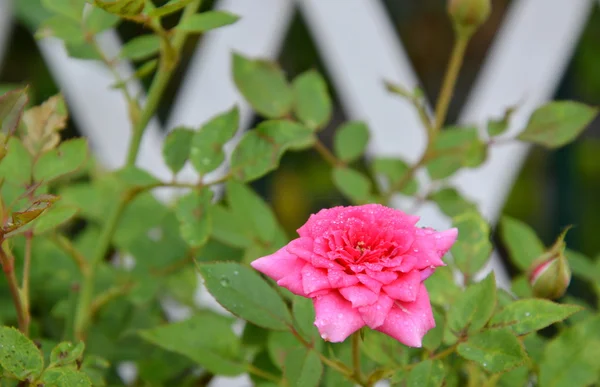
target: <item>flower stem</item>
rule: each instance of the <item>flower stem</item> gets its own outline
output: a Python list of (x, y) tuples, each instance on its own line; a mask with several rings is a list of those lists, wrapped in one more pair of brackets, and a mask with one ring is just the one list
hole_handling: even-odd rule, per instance
[(435, 111), (435, 121), (432, 132), (434, 136), (441, 128), (445, 121), (449, 105), (463, 60), (466, 49), (472, 33), (470, 32), (461, 31), (457, 29), (457, 37), (452, 52), (450, 60), (445, 76), (442, 88), (437, 103)]
[[(22, 300), (15, 273), (14, 266), (14, 257), (6, 253), (3, 246), (0, 246), (0, 263), (7, 279), (9, 290), (11, 294), (17, 315), (18, 325), (19, 329), (23, 334), (28, 335), (29, 315)], [(0, 245), (3, 245), (4, 240), (0, 240)]]
[(33, 235), (31, 231), (25, 232), (25, 246), (24, 261), (22, 283), (21, 287), (22, 291), (22, 298), (26, 304), (26, 308), (28, 311), (29, 299), (29, 283), (31, 267), (32, 247), (32, 243)]
[(337, 159), (333, 153), (317, 138), (316, 139), (314, 145), (313, 145), (315, 150), (322, 156), (324, 160), (328, 162), (332, 167), (337, 167), (342, 166), (345, 164), (344, 163)]
[(278, 377), (268, 372), (258, 368), (250, 364), (249, 363), (246, 367), (247, 371), (251, 374), (253, 374), (264, 379), (277, 383), (281, 382), (280, 381)]
[[(171, 46), (175, 57), (167, 59), (162, 57), (154, 79), (151, 84), (146, 103), (142, 110), (138, 120), (134, 124), (132, 136), (128, 152), (126, 166), (132, 166), (135, 164), (142, 138), (148, 123), (154, 114), (166, 87), (174, 72), (173, 70), (179, 59), (179, 55), (188, 32), (181, 30), (176, 30), (172, 39)], [(181, 17), (181, 22), (196, 13), (201, 4), (201, 0), (195, 0), (186, 6)]]
[(353, 373), (354, 377), (359, 384), (363, 385), (361, 368), (360, 359), (361, 355), (360, 350), (360, 342), (361, 338), (360, 335), (360, 331), (356, 331), (358, 332), (353, 333), (351, 337), (352, 343), (352, 355)]

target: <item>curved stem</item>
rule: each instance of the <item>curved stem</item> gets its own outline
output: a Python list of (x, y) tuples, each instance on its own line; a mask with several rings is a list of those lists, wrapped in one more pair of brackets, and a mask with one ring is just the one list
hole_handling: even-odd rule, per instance
[[(172, 72), (179, 59), (178, 57), (186, 37), (187, 32), (180, 30), (174, 30), (176, 31), (173, 37), (171, 47), (173, 51), (174, 58), (170, 59), (161, 58), (158, 70), (152, 83), (148, 94), (148, 98), (137, 121), (134, 125), (131, 142), (130, 143), (127, 158), (127, 166), (132, 166), (135, 164), (144, 132), (158, 105), (165, 89), (174, 72)], [(181, 21), (187, 19), (197, 11), (201, 4), (201, 0), (195, 0), (186, 6), (181, 17)]]
[(14, 257), (6, 253), (2, 245), (4, 241), (0, 239), (0, 263), (5, 274), (9, 286), (9, 290), (14, 304), (17, 316), (19, 330), (26, 335), (28, 334), (29, 316), (22, 300), (15, 273), (14, 266)]
[(313, 146), (314, 148), (323, 158), (326, 161), (333, 167), (337, 167), (344, 166), (344, 163), (336, 158), (334, 154), (333, 154), (317, 137)]
[(442, 88), (437, 103), (435, 111), (435, 121), (432, 132), (434, 136), (442, 127), (445, 121), (449, 105), (463, 60), (466, 48), (468, 44), (471, 34), (463, 31), (457, 31), (457, 38), (452, 51), (451, 57), (445, 76)]
[(278, 383), (280, 382), (280, 379), (276, 376), (268, 372), (258, 368), (250, 364), (249, 363), (246, 367), (246, 368), (248, 372), (264, 379), (265, 379)]

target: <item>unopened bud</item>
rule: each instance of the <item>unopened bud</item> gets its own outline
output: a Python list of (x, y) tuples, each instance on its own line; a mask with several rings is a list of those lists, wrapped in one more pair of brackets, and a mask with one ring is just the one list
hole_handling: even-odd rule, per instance
[(566, 291), (569, 285), (571, 278), (571, 271), (564, 253), (565, 248), (564, 237), (567, 231), (565, 230), (550, 249), (531, 265), (529, 280), (535, 297), (554, 300), (560, 298)]
[(448, 0), (448, 12), (457, 26), (473, 30), (482, 25), (488, 18), (491, 12), (491, 0)]

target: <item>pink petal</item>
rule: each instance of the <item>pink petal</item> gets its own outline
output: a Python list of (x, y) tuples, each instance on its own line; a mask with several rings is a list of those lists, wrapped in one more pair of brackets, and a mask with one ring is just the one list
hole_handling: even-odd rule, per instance
[(374, 271), (367, 269), (366, 274), (372, 278), (375, 279), (383, 284), (388, 284), (392, 282), (398, 278), (398, 273), (391, 271)]
[(301, 270), (297, 270), (292, 273), (288, 275), (277, 281), (277, 285), (284, 287), (291, 291), (293, 293), (302, 296), (307, 297), (307, 295), (304, 291), (303, 283), (302, 279)]
[(414, 303), (406, 303), (397, 301), (390, 311), (382, 325), (376, 329), (396, 339), (407, 346), (416, 347), (421, 347), (423, 337), (431, 328), (435, 327), (435, 324), (427, 291), (421, 283), (417, 298)]
[(284, 277), (297, 271), (300, 271), (306, 263), (287, 251), (285, 246), (276, 252), (270, 255), (260, 258), (251, 262), (251, 266), (255, 269), (277, 281)]
[(380, 294), (378, 299), (376, 303), (371, 305), (365, 306), (358, 308), (363, 320), (370, 328), (375, 329), (383, 324), (389, 312), (394, 304), (394, 300), (384, 294)]
[(372, 291), (376, 293), (377, 295), (380, 292), (382, 284), (378, 281), (372, 278), (366, 274), (357, 274), (356, 276), (362, 284), (363, 284)]
[(325, 289), (329, 289), (331, 287), (325, 270), (316, 268), (310, 265), (311, 264), (307, 264), (302, 268), (301, 272), (303, 289), (306, 294), (309, 295), (313, 292)]
[(351, 286), (339, 289), (340, 294), (346, 299), (352, 303), (352, 307), (355, 308), (363, 306), (370, 305), (376, 302), (378, 298), (378, 294), (375, 293), (367, 288), (363, 285), (358, 285), (354, 286)]
[(350, 275), (341, 270), (331, 269), (327, 274), (329, 282), (332, 288), (338, 288), (351, 286), (356, 284), (359, 282), (358, 278), (354, 275)]
[(441, 256), (445, 255), (452, 246), (456, 240), (458, 235), (458, 228), (454, 228), (441, 232), (435, 232), (434, 239), (436, 243), (436, 248)]
[(343, 268), (342, 266), (328, 258), (322, 256), (316, 253), (313, 253), (310, 261), (314, 267), (320, 268), (331, 269), (335, 269), (342, 270)]
[(417, 294), (419, 291), (421, 279), (421, 274), (417, 271), (410, 271), (412, 272), (400, 274), (397, 280), (390, 284), (382, 287), (383, 291), (389, 295), (392, 299), (407, 302), (413, 302), (417, 298)]
[(310, 262), (313, 251), (313, 240), (310, 238), (301, 237), (293, 240), (286, 246), (287, 251), (291, 254), (295, 255), (300, 258), (308, 262)]
[(357, 310), (352, 308), (351, 303), (336, 292), (330, 292), (329, 294), (313, 298), (316, 313), (315, 324), (324, 340), (332, 342), (341, 342), (365, 325), (363, 320)]
[(433, 267), (428, 267), (420, 271), (421, 281), (421, 282), (424, 281), (435, 272), (435, 268)]

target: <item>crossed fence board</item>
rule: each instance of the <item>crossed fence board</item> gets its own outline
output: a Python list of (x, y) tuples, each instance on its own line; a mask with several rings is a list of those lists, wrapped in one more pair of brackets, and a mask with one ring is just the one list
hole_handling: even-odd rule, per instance
[[(235, 51), (251, 57), (276, 59), (294, 12), (302, 12), (345, 111), (351, 119), (366, 120), (372, 132), (367, 156), (399, 156), (414, 162), (425, 148), (425, 137), (418, 117), (409, 104), (388, 93), (383, 84), (384, 79), (410, 88), (418, 85), (418, 80), (380, 0), (218, 0), (216, 7), (241, 16), (240, 20), (231, 26), (211, 32), (204, 37), (195, 52), (172, 107), (166, 126), (167, 130), (183, 124), (194, 127), (236, 104), (240, 107), (241, 130), (247, 129), (254, 113), (236, 89), (231, 78), (231, 52)], [(515, 0), (509, 9), (459, 118), (459, 123), (483, 125), (489, 117), (500, 117), (506, 108), (519, 103), (506, 136), (512, 136), (522, 128), (535, 107), (551, 98), (564, 72), (594, 4), (594, 0)], [(75, 121), (88, 138), (99, 161), (109, 169), (123, 165), (131, 132), (125, 100), (119, 91), (109, 88), (115, 79), (101, 64), (69, 58), (61, 43), (51, 38), (38, 42), (42, 54), (66, 99)], [(480, 168), (460, 172), (451, 183), (468, 198), (476, 203), (486, 219), (495, 225), (506, 198), (527, 154), (528, 145), (509, 143), (491, 148), (488, 159)], [(153, 118), (144, 136), (137, 164), (160, 178), (169, 179), (171, 175), (161, 158), (163, 135), (158, 120)], [(3, 56), (10, 29), (10, 0), (0, 0), (0, 62)], [(426, 204), (419, 210), (423, 223), (438, 228), (447, 228), (451, 222), (433, 206)], [(116, 56), (122, 44), (115, 31), (107, 31), (100, 36), (100, 45), (109, 57)], [(481, 276), (494, 269), (499, 286), (508, 287), (509, 279), (498, 254), (494, 254)], [(134, 73), (131, 64), (123, 61), (117, 70), (127, 79)], [(177, 177), (182, 180), (193, 180), (197, 175), (187, 166)], [(229, 386), (245, 385), (244, 379), (222, 380), (216, 385)], [(133, 79), (128, 85), (134, 93), (144, 93), (140, 83)], [(168, 199), (173, 192), (161, 191), (161, 199)], [(225, 149), (231, 151), (235, 139)]]

